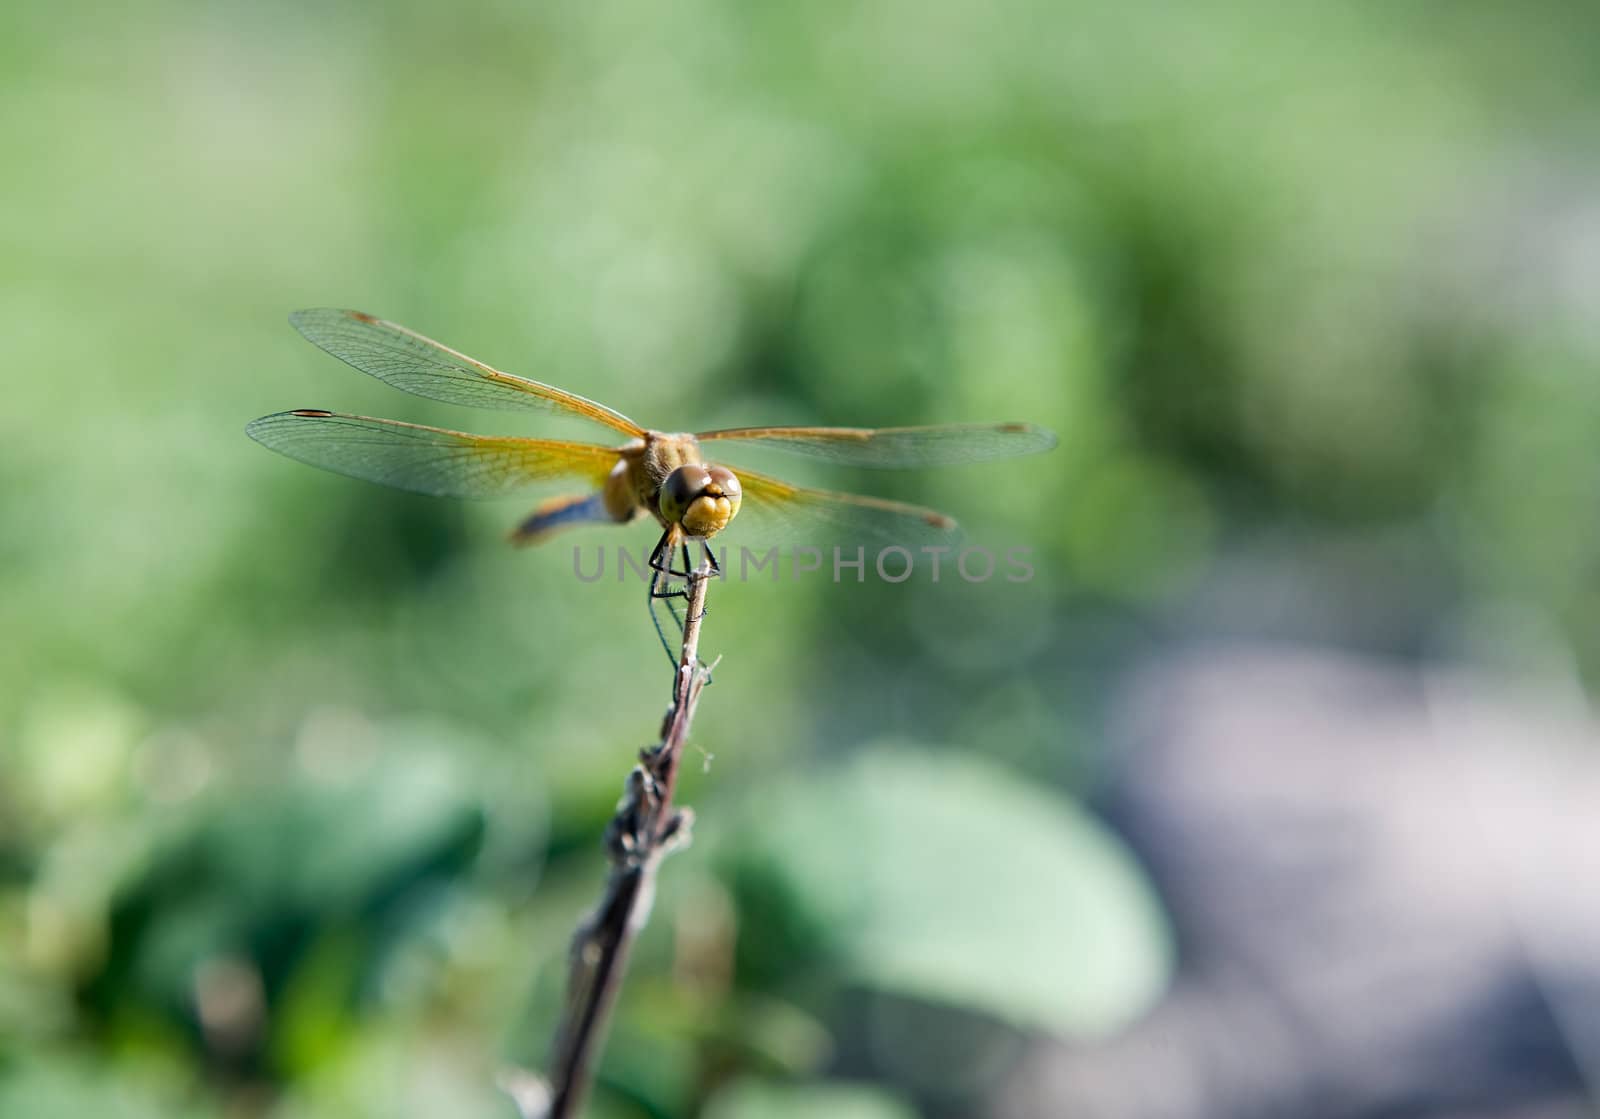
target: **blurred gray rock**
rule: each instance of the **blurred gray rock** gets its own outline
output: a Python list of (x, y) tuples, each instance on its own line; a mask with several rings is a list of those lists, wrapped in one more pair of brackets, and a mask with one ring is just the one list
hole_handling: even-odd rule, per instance
[(1600, 730), (1570, 698), (1513, 696), (1489, 681), (1349, 660), (1298, 649), (1254, 646), (1205, 649), (1144, 673), (1130, 689), (1116, 733), (1121, 757), (1106, 798), (1105, 811), (1145, 863), (1167, 903), (1179, 938), (1180, 977), (1166, 999), (1126, 1034), (1099, 1045), (1039, 1043), (1010, 1079), (996, 1117), (1082, 1116), (1097, 1119), (1367, 1119), (1409, 1117), (1564, 1119), (1595, 1114), (1600, 1045)]

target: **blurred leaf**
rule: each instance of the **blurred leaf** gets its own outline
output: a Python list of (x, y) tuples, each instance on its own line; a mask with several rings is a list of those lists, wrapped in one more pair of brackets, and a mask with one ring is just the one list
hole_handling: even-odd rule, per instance
[(828, 773), (775, 779), (723, 843), (718, 854), (742, 903), (741, 961), (773, 981), (823, 965), (866, 987), (979, 1009), (1013, 1022), (1072, 1032), (1108, 1032), (1144, 1008), (1160, 990), (1170, 970), (1170, 948), (1157, 905), (1131, 860), (1107, 833), (1066, 801), (1023, 783), (978, 758), (899, 746), (873, 749)]
[(629, 1026), (641, 1034), (671, 1040), (692, 1037), (713, 1063), (732, 1062), (743, 1068), (773, 1076), (799, 1076), (819, 1070), (834, 1054), (834, 1041), (826, 1025), (815, 1016), (789, 1001), (738, 990), (727, 991), (716, 1001), (688, 997), (682, 983), (651, 983), (643, 976), (635, 976), (625, 1002)]
[(114, 1070), (106, 1066), (94, 1066), (78, 1060), (37, 1058), (15, 1066), (0, 1066), (0, 1116), (33, 1119), (80, 1119), (86, 1115), (102, 1119), (193, 1119), (218, 1114), (167, 1085), (152, 1083), (135, 1068), (125, 1065)]
[(766, 1072), (796, 1076), (814, 1072), (832, 1055), (833, 1041), (825, 1025), (812, 1015), (785, 1001), (753, 995), (740, 994), (726, 1001), (725, 1014), (715, 1041), (741, 1052), (744, 1064)]
[(389, 1022), (360, 1031), (340, 1050), (335, 1060), (297, 1078), (274, 1113), (274, 1119), (385, 1119), (444, 1116), (454, 1119), (516, 1119), (516, 1103), (497, 1086), (496, 1071), (481, 1051), (439, 1031), (399, 1027)]
[(303, 1075), (334, 1058), (350, 1036), (350, 1009), (347, 987), (348, 975), (360, 973), (359, 955), (367, 946), (350, 930), (336, 925), (323, 933), (285, 984), (276, 1007), (275, 1062), (291, 1077)]
[[(464, 874), (479, 846), (483, 828), (482, 804), (449, 765), (409, 752), (341, 784), (300, 780), (244, 798), (227, 797), (165, 843), (125, 885), (111, 912), (109, 958), (85, 989), (88, 1005), (121, 1022), (152, 1013), (186, 1025), (212, 1059), (253, 1065), (277, 1028), (289, 1029), (277, 1055), (300, 1068), (331, 1049), (366, 983), (376, 975), (399, 931), (416, 920), (415, 903), (432, 883)], [(217, 995), (236, 1021), (207, 1020), (207, 976), (218, 982)], [(261, 1020), (270, 1011), (283, 1011), (282, 1021)]]
[(742, 1080), (729, 1085), (715, 1096), (704, 1111), (704, 1119), (915, 1119), (917, 1112), (895, 1095), (878, 1087), (830, 1082), (807, 1084), (777, 1084), (753, 1080)]
[(636, 1102), (653, 1116), (683, 1115), (693, 1094), (697, 1052), (695, 1039), (682, 1029), (662, 1029), (664, 1023), (656, 1022), (653, 1028), (631, 1015), (618, 1015), (607, 1040), (597, 1080), (607, 1095)]

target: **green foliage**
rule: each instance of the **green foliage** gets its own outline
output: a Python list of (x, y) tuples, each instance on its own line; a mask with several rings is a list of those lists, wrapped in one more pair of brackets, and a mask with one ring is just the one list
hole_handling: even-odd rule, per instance
[(824, 1083), (800, 1086), (772, 1085), (750, 1082), (737, 1082), (720, 1091), (705, 1111), (706, 1119), (739, 1119), (756, 1116), (766, 1119), (914, 1119), (915, 1112), (888, 1093), (863, 1085)]
[[(630, 760), (658, 724), (668, 682), (636, 581), (578, 584), (568, 543), (515, 553), (501, 539), (528, 503), (468, 507), (369, 488), (266, 455), (241, 433), (254, 415), (317, 405), (491, 432), (581, 435), (523, 418), (455, 410), (391, 392), (304, 345), (283, 322), (297, 306), (356, 305), (668, 429), (771, 422), (903, 423), (1016, 418), (1053, 427), (1063, 444), (1049, 459), (897, 477), (797, 474), (947, 508), (986, 547), (1032, 547), (1031, 582), (727, 583), (714, 587), (706, 651), (724, 656), (695, 728), (714, 766), (685, 774), (700, 844), (669, 863), (655, 922), (640, 946), (595, 1114), (904, 1114), (929, 1054), (982, 1095), (1018, 1026), (1097, 1032), (1135, 1013), (1163, 981), (1165, 933), (1135, 870), (1074, 803), (1105, 762), (1097, 738), (1105, 680), (1198, 602), (1227, 628), (1263, 628), (1524, 665), (1566, 646), (1586, 679), (1600, 662), (1594, 435), (1600, 402), (1592, 275), (1598, 18), (1586, 5), (1067, 5), (1037, 2), (430, 4), (76, 5), (17, 0), (0, 15), (0, 339), (0, 1115), (506, 1116), (496, 1065), (542, 1066), (569, 933), (599, 884), (598, 838)], [(583, 548), (650, 545), (643, 531), (573, 536)]]
[(1121, 849), (1068, 805), (1012, 778), (977, 757), (897, 747), (873, 749), (815, 776), (788, 774), (751, 798), (718, 854), (746, 919), (742, 931), (750, 980), (790, 991), (826, 980), (984, 1011), (1000, 1019), (1057, 1032), (1108, 1032), (1148, 1005), (1166, 976), (1168, 961), (1160, 915)]

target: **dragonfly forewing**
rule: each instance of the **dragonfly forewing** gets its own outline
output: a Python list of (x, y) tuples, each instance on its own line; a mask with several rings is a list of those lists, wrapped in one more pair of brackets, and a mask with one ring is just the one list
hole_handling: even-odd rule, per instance
[(290, 323), (310, 342), (355, 368), (403, 391), (448, 403), (491, 409), (534, 411), (589, 420), (634, 438), (643, 434), (643, 429), (620, 413), (574, 393), (500, 371), (407, 328), (358, 311), (324, 308), (299, 311), (290, 316)]
[(777, 427), (726, 429), (696, 434), (701, 443), (717, 443), (717, 455), (727, 446), (766, 449), (804, 455), (844, 465), (889, 469), (918, 468), (986, 462), (1044, 452), (1057, 445), (1054, 433), (1026, 423), (988, 423), (885, 428)]

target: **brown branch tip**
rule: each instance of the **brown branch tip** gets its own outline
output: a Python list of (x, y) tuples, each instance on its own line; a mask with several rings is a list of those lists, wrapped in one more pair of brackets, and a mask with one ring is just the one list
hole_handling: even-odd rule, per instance
[(609, 1013), (620, 989), (631, 944), (648, 919), (660, 860), (689, 842), (693, 812), (672, 807), (680, 762), (700, 694), (711, 675), (698, 658), (698, 646), (708, 584), (714, 573), (708, 562), (689, 573), (681, 647), (674, 676), (672, 702), (663, 720), (659, 741), (641, 751), (639, 761), (629, 773), (616, 813), (606, 829), (604, 843), (610, 866), (601, 900), (576, 931), (571, 944), (566, 998), (554, 1038), (548, 1078), (513, 1068), (500, 1075), (500, 1087), (511, 1097), (524, 1119), (577, 1119), (606, 1030)]

